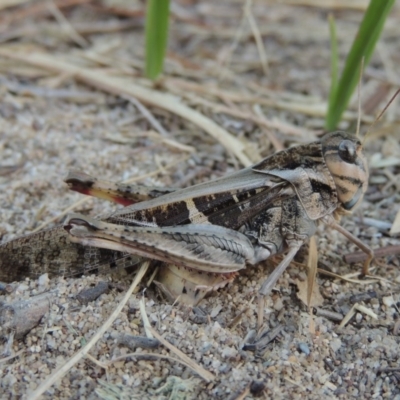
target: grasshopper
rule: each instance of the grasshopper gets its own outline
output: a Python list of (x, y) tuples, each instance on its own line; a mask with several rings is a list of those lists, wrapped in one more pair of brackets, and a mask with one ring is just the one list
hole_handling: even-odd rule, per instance
[[(93, 271), (100, 272), (120, 266), (130, 266), (140, 257), (162, 261), (173, 267), (161, 283), (167, 291), (186, 293), (190, 283), (194, 288), (194, 298), (187, 300), (193, 303), (197, 302), (198, 287), (220, 287), (232, 279), (236, 272), (250, 265), (254, 265), (278, 253), (286, 253), (281, 262), (261, 286), (260, 295), (268, 295), (299, 249), (315, 233), (318, 222), (322, 222), (339, 231), (368, 255), (362, 271), (366, 275), (374, 252), (339, 224), (341, 216), (350, 214), (361, 201), (368, 185), (368, 168), (361, 142), (353, 135), (342, 132), (327, 133), (318, 141), (279, 152), (252, 166), (216, 180), (177, 190), (136, 187), (103, 183), (79, 174), (71, 174), (66, 181), (73, 190), (113, 200), (128, 206), (110, 215), (97, 219), (78, 214), (69, 215), (62, 226), (0, 245), (0, 280), (9, 281), (48, 272), (52, 275), (76, 275)], [(186, 277), (176, 273), (177, 269), (188, 271)], [(200, 284), (196, 280), (200, 275), (204, 278)]]

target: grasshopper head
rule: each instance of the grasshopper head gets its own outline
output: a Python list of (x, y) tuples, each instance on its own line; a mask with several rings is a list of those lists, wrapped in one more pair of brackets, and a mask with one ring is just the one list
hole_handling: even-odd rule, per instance
[(327, 166), (334, 180), (336, 186), (338, 198), (344, 211), (352, 211), (360, 202), (367, 189), (369, 176), (367, 163), (360, 140), (355, 136), (341, 131), (325, 134), (322, 139), (322, 151)]

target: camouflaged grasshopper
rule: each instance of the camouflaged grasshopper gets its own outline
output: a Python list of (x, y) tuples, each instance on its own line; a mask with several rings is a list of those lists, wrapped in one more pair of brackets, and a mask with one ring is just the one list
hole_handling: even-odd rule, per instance
[(107, 197), (128, 206), (104, 218), (96, 219), (77, 214), (69, 215), (63, 226), (11, 241), (0, 246), (0, 280), (10, 281), (47, 272), (51, 275), (73, 276), (90, 272), (101, 272), (121, 266), (126, 267), (136, 263), (137, 256), (166, 262), (169, 268), (161, 268), (161, 287), (173, 296), (186, 295), (185, 301), (193, 304), (200, 300), (204, 291), (222, 286), (231, 280), (235, 273), (249, 265), (254, 265), (278, 253), (287, 253), (279, 265), (261, 286), (260, 293), (265, 296), (270, 292), (303, 243), (316, 232), (317, 222), (322, 222), (339, 231), (369, 255), (362, 271), (366, 275), (373, 256), (372, 250), (337, 223), (340, 217), (352, 212), (362, 199), (368, 184), (368, 168), (360, 140), (353, 135), (342, 132), (325, 134), (320, 141), (295, 147), (276, 153), (253, 166), (216, 180), (177, 190), (160, 189), (104, 183), (78, 174), (71, 174), (66, 181), (73, 190), (101, 197)]

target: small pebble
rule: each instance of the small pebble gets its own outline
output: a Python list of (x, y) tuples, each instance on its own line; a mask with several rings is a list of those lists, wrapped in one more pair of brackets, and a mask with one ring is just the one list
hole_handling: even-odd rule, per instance
[(38, 282), (39, 286), (43, 287), (47, 287), (49, 284), (49, 278), (48, 273), (44, 273), (46, 274), (42, 274), (38, 279)]
[(231, 347), (226, 347), (222, 352), (222, 357), (225, 358), (234, 358), (237, 354), (238, 353), (236, 349)]
[(256, 397), (260, 397), (263, 393), (265, 386), (265, 385), (263, 381), (252, 381), (251, 385), (250, 386), (250, 391), (252, 395)]
[(310, 353), (310, 350), (307, 344), (306, 344), (302, 342), (301, 341), (298, 345), (298, 350), (303, 353), (307, 355), (307, 357)]
[(334, 352), (338, 351), (341, 346), (342, 346), (342, 342), (341, 340), (337, 338), (333, 338), (329, 343), (331, 348)]
[(394, 305), (395, 304), (395, 300), (394, 300), (393, 296), (385, 296), (387, 297), (383, 297), (382, 300), (383, 304), (387, 306), (388, 307), (390, 307)]
[(95, 287), (87, 288), (86, 288), (79, 293), (76, 297), (78, 301), (82, 304), (87, 304), (95, 300), (103, 294), (107, 292), (109, 286), (108, 282), (99, 282)]

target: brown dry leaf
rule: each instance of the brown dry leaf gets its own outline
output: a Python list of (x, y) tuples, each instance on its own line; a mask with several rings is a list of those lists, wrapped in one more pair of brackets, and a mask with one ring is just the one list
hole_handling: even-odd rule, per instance
[(308, 282), (306, 281), (297, 280), (296, 284), (298, 288), (298, 291), (297, 296), (303, 303), (309, 307), (317, 307), (322, 305), (324, 300), (319, 290), (319, 289), (318, 285), (314, 285), (312, 292), (310, 301), (308, 301)]

